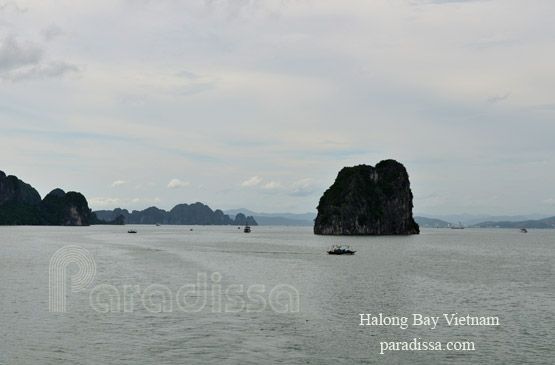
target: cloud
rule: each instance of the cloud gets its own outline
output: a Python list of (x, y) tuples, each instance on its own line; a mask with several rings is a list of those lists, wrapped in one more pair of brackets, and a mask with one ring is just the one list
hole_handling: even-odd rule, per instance
[(212, 89), (216, 86), (214, 82), (197, 82), (199, 83), (194, 83), (180, 87), (176, 88), (175, 90), (175, 94), (180, 95), (186, 96), (190, 96), (204, 92)]
[(460, 3), (470, 2), (483, 1), (487, 1), (485, 0), (412, 0), (411, 3), (414, 4), (441, 4)]
[(123, 180), (117, 180), (115, 181), (111, 184), (111, 186), (112, 188), (126, 184), (127, 182)]
[(79, 67), (62, 61), (43, 61), (44, 50), (32, 42), (25, 42), (19, 41), (14, 35), (9, 35), (0, 41), (0, 77), (6, 79), (13, 81), (18, 81), (28, 79), (36, 79), (60, 77), (71, 72), (79, 72)]
[(64, 35), (64, 31), (59, 27), (53, 24), (41, 30), (41, 34), (46, 41), (50, 41), (54, 39), (63, 35)]
[(239, 17), (245, 13), (251, 13), (255, 10), (258, 10), (262, 7), (259, 0), (205, 0), (205, 6), (210, 9), (223, 12), (227, 18), (231, 19)]
[(19, 42), (13, 35), (9, 35), (0, 42), (0, 71), (10, 71), (23, 66), (38, 64), (42, 56), (43, 51), (37, 46), (29, 42)]
[(279, 182), (271, 181), (262, 186), (263, 189), (270, 190), (275, 189), (280, 187), (280, 183)]
[(182, 77), (186, 78), (190, 80), (194, 80), (199, 78), (199, 76), (191, 72), (185, 70), (177, 74), (178, 77)]
[(97, 207), (116, 206), (121, 206), (124, 201), (118, 198), (112, 198), (94, 197), (94, 198), (88, 200), (90, 206), (93, 207)]
[(27, 8), (23, 8), (19, 7), (15, 1), (9, 1), (3, 4), (0, 4), (0, 11), (10, 10), (21, 13), (25, 13), (27, 10)]
[(135, 205), (141, 203), (149, 205), (158, 203), (161, 201), (159, 197), (152, 199), (144, 198), (140, 198), (136, 197), (127, 202), (126, 204)]
[(242, 182), (241, 185), (241, 186), (246, 187), (250, 187), (255, 186), (261, 182), (262, 180), (261, 178), (257, 176), (254, 176), (249, 179)]
[(167, 187), (170, 188), (175, 189), (184, 187), (189, 185), (189, 182), (184, 182), (176, 178), (174, 178), (168, 183)]
[(41, 64), (30, 67), (26, 67), (20, 68), (10, 73), (7, 78), (13, 81), (17, 81), (29, 79), (37, 79), (62, 77), (66, 74), (79, 71), (79, 67), (59, 61), (43, 64)]
[[(555, 106), (550, 87), (555, 79), (551, 69), (555, 59), (552, 18), (555, 2), (536, 7), (513, 1), (463, 2), (439, 5), (439, 1), (361, 1), (345, 6), (339, 2), (294, 0), (262, 1), (207, 0), (203, 2), (124, 0), (123, 7), (109, 3), (55, 3), (3, 0), (0, 6), (0, 141), (1, 155), (13, 156), (12, 166), (46, 166), (60, 179), (73, 182), (90, 197), (119, 197), (129, 204), (133, 198), (140, 198), (137, 208), (158, 195), (167, 208), (183, 201), (185, 191), (188, 198), (213, 204), (215, 208), (231, 208), (248, 204), (249, 209), (261, 211), (313, 211), (319, 197), (342, 167), (364, 163), (373, 164), (392, 156), (405, 164), (410, 175), (416, 202), (434, 213), (466, 210), (462, 197), (499, 194), (498, 213), (549, 212), (552, 205), (539, 203), (553, 196), (549, 182), (555, 170), (554, 117)], [(176, 173), (191, 184), (178, 190), (165, 187)], [(510, 164), (499, 160), (517, 155), (542, 161)], [(115, 175), (129, 180), (123, 187), (111, 187)], [(485, 212), (490, 206), (473, 206), (467, 210), (472, 213)], [(164, 177), (154, 187), (146, 184), (154, 175)], [(438, 197), (422, 198), (422, 192), (437, 191)], [(16, 3), (30, 8), (26, 13), (17, 13)], [(62, 21), (62, 14), (71, 14), (71, 24)], [(174, 166), (186, 166), (186, 173), (176, 171)], [(221, 188), (224, 181), (232, 181), (229, 189)], [(103, 22), (107, 15), (119, 21)]]
[(491, 97), (487, 99), (487, 103), (492, 104), (494, 104), (508, 99), (511, 94), (510, 92), (503, 95), (496, 95)]
[(140, 198), (136, 197), (132, 199), (110, 198), (99, 197), (95, 197), (88, 200), (89, 206), (93, 209), (103, 208), (108, 207), (117, 207), (124, 208), (129, 205), (135, 205), (140, 203), (147, 204), (155, 204), (160, 203), (161, 199), (157, 197), (153, 199), (144, 198)]
[(293, 188), (294, 188), (291, 194), (293, 196), (303, 197), (311, 195), (317, 192), (319, 189), (314, 180), (309, 178), (299, 180), (293, 184)]

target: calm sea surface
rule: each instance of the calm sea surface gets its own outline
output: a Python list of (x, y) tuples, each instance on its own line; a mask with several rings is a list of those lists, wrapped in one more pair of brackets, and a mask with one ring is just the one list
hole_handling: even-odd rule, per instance
[[(476, 363), (552, 363), (555, 356), (555, 230), (531, 230), (526, 235), (510, 229), (425, 230), (418, 236), (394, 237), (334, 237), (313, 235), (311, 228), (283, 227), (253, 227), (253, 232), (247, 235), (236, 227), (182, 226), (95, 226), (91, 227), (0, 227), (0, 364), (81, 364), (262, 363), (311, 364), (362, 363)], [(73, 244), (89, 252), (96, 265), (94, 280), (83, 291), (71, 291), (80, 267), (76, 262), (65, 265), (66, 281), (55, 288), (66, 287), (66, 312), (49, 312), (49, 269), (55, 251)], [(439, 342), (443, 346), (473, 342), (475, 351), (382, 351), (383, 344), (393, 342)], [(442, 314), (456, 314), (457, 317), (499, 317), (499, 326), (449, 326)], [(408, 317), (408, 329), (397, 326), (360, 326), (360, 313), (386, 317)], [(358, 251), (355, 256), (330, 256), (325, 249), (335, 243), (347, 244)], [(413, 314), (440, 317), (437, 326), (413, 325)], [(129, 228), (137, 228), (138, 234), (127, 234)]]

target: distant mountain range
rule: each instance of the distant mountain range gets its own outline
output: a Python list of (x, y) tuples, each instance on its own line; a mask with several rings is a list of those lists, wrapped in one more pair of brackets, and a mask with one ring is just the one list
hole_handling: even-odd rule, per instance
[(511, 221), (488, 221), (479, 223), (472, 226), (472, 227), (487, 228), (533, 228), (540, 229), (555, 228), (555, 216), (537, 220), (529, 220), (513, 222)]
[(454, 225), (450, 223), (443, 220), (431, 218), (422, 217), (418, 216), (414, 216), (414, 219), (418, 225), (422, 228), (444, 228)]
[(452, 225), (458, 225), (459, 221), (464, 225), (471, 226), (483, 223), (484, 222), (499, 222), (503, 221), (512, 222), (519, 222), (531, 220), (540, 220), (548, 217), (551, 215), (532, 214), (508, 216), (500, 215), (474, 214), (461, 214), (441, 215), (425, 213), (418, 213), (417, 216), (430, 218), (431, 219), (437, 219), (448, 222)]
[(221, 210), (218, 209), (214, 211), (209, 207), (202, 203), (198, 202), (193, 204), (180, 204), (168, 211), (154, 207), (150, 207), (141, 211), (133, 210), (131, 213), (126, 209), (117, 208), (113, 210), (100, 210), (94, 212), (99, 220), (112, 221), (121, 216), (126, 224), (149, 224), (192, 225), (244, 225), (248, 224), (252, 226), (258, 225), (257, 221), (251, 216), (240, 213), (231, 218)]
[(245, 208), (227, 210), (224, 212), (232, 217), (238, 214), (253, 216), (259, 225), (270, 226), (313, 226), (316, 213), (311, 213), (309, 212), (300, 214), (290, 213), (260, 213), (254, 212)]
[[(499, 220), (501, 221), (494, 220), (480, 221), (477, 223), (467, 223), (462, 225), (464, 225), (475, 228), (538, 228), (542, 229), (549, 228), (555, 228), (555, 217), (551, 217), (540, 219), (528, 219), (518, 220), (518, 218), (522, 218), (522, 216), (513, 216), (509, 217), (500, 217), (506, 219), (508, 218), (512, 220)], [(414, 219), (421, 227), (444, 228), (450, 226), (459, 225), (439, 219), (416, 216)], [(490, 217), (494, 219), (498, 217)]]
[[(0, 225), (78, 225), (101, 224), (145, 224), (224, 225), (245, 225), (290, 226), (313, 226), (316, 213), (309, 212), (301, 214), (289, 213), (258, 213), (244, 208), (228, 210), (224, 212), (218, 209), (214, 211), (209, 207), (199, 202), (192, 204), (179, 204), (169, 211), (153, 207), (140, 211), (135, 210), (131, 212), (125, 209), (90, 211), (86, 198), (78, 192), (66, 192), (56, 188), (43, 199), (33, 187), (14, 176), (8, 176), (0, 170)], [(445, 215), (421, 214), (413, 218), (422, 227), (445, 227), (457, 225), (459, 221), (466, 226), (481, 228), (497, 227), (502, 228), (555, 228), (555, 217), (535, 214), (523, 216), (498, 216), (462, 214), (458, 215)]]
[[(546, 218), (541, 215), (515, 216), (499, 216), (462, 214), (460, 215), (441, 216), (446, 218), (441, 220), (438, 216), (432, 217), (414, 216), (414, 219), (421, 228), (445, 228), (453, 226), (457, 226), (459, 221), (464, 225), (469, 227), (484, 228), (494, 227), (505, 228), (555, 228), (555, 217)], [(268, 226), (313, 226), (317, 214), (308, 212), (303, 214), (287, 213), (263, 213), (255, 212), (245, 208), (238, 208), (224, 211), (232, 218), (237, 214), (251, 215), (257, 221), (259, 225)], [(538, 217), (542, 219), (531, 219)]]

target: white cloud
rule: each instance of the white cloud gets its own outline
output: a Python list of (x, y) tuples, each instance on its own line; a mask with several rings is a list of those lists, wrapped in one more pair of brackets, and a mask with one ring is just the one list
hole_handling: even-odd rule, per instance
[(111, 184), (111, 186), (112, 188), (126, 184), (127, 182), (123, 180), (117, 180), (115, 181)]
[(264, 184), (262, 188), (265, 189), (270, 190), (275, 189), (280, 187), (280, 183), (279, 182), (271, 181), (265, 184)]
[(157, 197), (153, 199), (147, 198), (142, 198), (136, 197), (131, 199), (113, 198), (95, 197), (88, 200), (89, 205), (91, 209), (96, 210), (102, 208), (112, 208), (112, 209), (117, 207), (126, 209), (130, 205), (136, 205), (141, 203), (147, 205), (160, 203), (161, 199)]
[(185, 187), (189, 185), (189, 182), (184, 182), (176, 178), (174, 178), (168, 183), (167, 187), (170, 188), (175, 189)]
[(111, 198), (95, 197), (93, 198), (88, 200), (89, 206), (93, 208), (100, 207), (105, 207), (109, 206), (111, 207), (120, 206), (125, 202), (121, 199), (117, 198)]
[(5, 78), (13, 81), (17, 81), (31, 79), (40, 79), (61, 77), (69, 73), (75, 73), (79, 71), (78, 67), (62, 61), (58, 61), (54, 62), (43, 63), (27, 67), (20, 67), (6, 74)]
[(311, 195), (317, 192), (318, 188), (315, 181), (313, 179), (309, 178), (305, 178), (295, 182), (293, 185), (293, 190), (291, 194), (291, 195), (296, 196), (302, 197)]
[(250, 187), (255, 186), (261, 182), (262, 180), (261, 178), (257, 176), (254, 176), (249, 179), (242, 182), (241, 185), (243, 187)]
[(140, 198), (136, 197), (125, 203), (126, 204), (135, 205), (141, 203), (144, 205), (150, 205), (159, 203), (161, 200), (158, 198), (151, 199), (149, 198)]

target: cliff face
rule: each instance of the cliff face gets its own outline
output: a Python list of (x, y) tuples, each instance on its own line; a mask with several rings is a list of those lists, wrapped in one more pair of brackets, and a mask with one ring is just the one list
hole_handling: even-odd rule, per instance
[(38, 192), (30, 185), (20, 180), (14, 176), (7, 176), (0, 170), (0, 225), (90, 225), (91, 213), (86, 200), (82, 194), (74, 192), (69, 192), (66, 194), (62, 189), (55, 189), (42, 200)]
[(242, 213), (238, 213), (235, 217), (234, 222), (234, 224), (239, 225), (244, 225), (257, 226), (258, 224), (254, 218), (255, 217), (250, 216), (246, 216)]
[(404, 166), (399, 162), (392, 160), (385, 160), (377, 164), (375, 168), (367, 165), (361, 165), (343, 168), (339, 173), (334, 183), (324, 194), (321, 198), (318, 207), (318, 214), (315, 220), (314, 233), (326, 235), (395, 235), (418, 234), (419, 228), (412, 216), (413, 200), (408, 174)]
[(82, 194), (75, 192), (70, 192), (66, 193), (60, 189), (55, 189), (46, 196), (40, 204), (42, 211), (42, 215), (44, 220), (44, 224), (53, 225), (78, 226), (90, 225), (91, 217), (91, 210), (89, 209), (87, 201)]
[(41, 200), (39, 193), (30, 185), (25, 183), (14, 176), (6, 176), (4, 172), (0, 171), (0, 206), (8, 203), (20, 204), (37, 205)]

